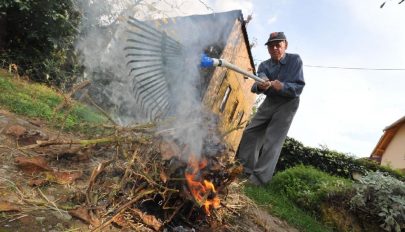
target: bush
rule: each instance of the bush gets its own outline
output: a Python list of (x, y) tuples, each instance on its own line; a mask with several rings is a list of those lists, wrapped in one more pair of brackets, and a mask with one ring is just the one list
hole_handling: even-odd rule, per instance
[(405, 228), (405, 183), (380, 172), (371, 172), (359, 180), (359, 183), (354, 185), (356, 192), (355, 196), (350, 200), (351, 208), (357, 213), (359, 217), (366, 218), (377, 218), (380, 222), (383, 229), (387, 231), (395, 231), (399, 232)]
[(319, 208), (323, 199), (329, 195), (344, 191), (349, 189), (351, 185), (351, 181), (343, 178), (332, 176), (326, 173), (311, 167), (300, 165), (278, 173), (274, 176), (269, 188), (284, 194), (290, 199), (298, 205), (314, 212), (318, 212)]
[(375, 162), (366, 158), (356, 159), (343, 153), (341, 153), (324, 148), (317, 148), (307, 147), (298, 141), (291, 138), (287, 138), (284, 144), (276, 169), (276, 171), (282, 171), (300, 164), (306, 165), (310, 165), (330, 174), (347, 178), (352, 178), (352, 173), (358, 173), (365, 174), (370, 171), (378, 171), (386, 173), (400, 180), (405, 180), (405, 176), (399, 172), (388, 167), (382, 166)]
[(1, 23), (5, 28), (0, 37), (0, 50), (4, 50), (0, 53), (0, 60), (4, 67), (9, 64), (17, 64), (19, 75), (27, 75), (34, 81), (46, 83), (61, 87), (69, 87), (81, 73), (82, 69), (78, 62), (73, 48), (74, 42), (78, 33), (77, 27), (80, 20), (80, 15), (72, 0), (63, 0), (59, 1), (49, 0), (22, 0), (18, 1), (12, 0), (2, 0), (0, 4), (0, 19)]

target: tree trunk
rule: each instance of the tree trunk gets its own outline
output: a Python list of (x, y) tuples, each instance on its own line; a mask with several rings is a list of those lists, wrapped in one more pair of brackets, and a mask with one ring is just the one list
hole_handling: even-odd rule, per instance
[(4, 14), (0, 14), (0, 51), (2, 51), (4, 50), (6, 45), (5, 43), (7, 30), (7, 26), (6, 15)]

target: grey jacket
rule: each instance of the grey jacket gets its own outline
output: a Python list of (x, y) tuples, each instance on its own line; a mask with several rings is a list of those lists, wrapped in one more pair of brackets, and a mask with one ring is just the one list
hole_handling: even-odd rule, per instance
[(286, 53), (284, 57), (276, 64), (270, 59), (263, 62), (259, 65), (258, 72), (258, 76), (264, 79), (268, 79), (271, 81), (278, 80), (284, 84), (282, 91), (277, 91), (271, 88), (264, 92), (259, 90), (256, 82), (252, 87), (251, 92), (259, 94), (263, 93), (269, 97), (276, 96), (291, 98), (299, 97), (305, 85), (304, 77), (303, 72), (303, 64), (301, 59), (298, 54), (294, 54)]

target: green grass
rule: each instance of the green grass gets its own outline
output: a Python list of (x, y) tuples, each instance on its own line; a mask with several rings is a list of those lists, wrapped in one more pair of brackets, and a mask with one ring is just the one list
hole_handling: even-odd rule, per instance
[(321, 203), (329, 196), (338, 193), (342, 193), (351, 188), (352, 182), (346, 179), (330, 175), (310, 166), (299, 165), (278, 173), (274, 176), (272, 181), (264, 187), (246, 186), (244, 190), (246, 195), (255, 201), (259, 205), (265, 206), (272, 214), (286, 220), (289, 224), (293, 225), (302, 231), (332, 231), (333, 229), (323, 225), (319, 217)]
[(258, 205), (263, 206), (273, 215), (278, 217), (286, 221), (291, 225), (295, 227), (301, 231), (314, 232), (328, 232), (332, 230), (324, 225), (316, 219), (316, 217), (303, 210), (297, 206), (289, 199), (284, 195), (269, 188), (265, 187), (257, 187), (249, 185), (245, 187), (244, 191), (246, 195), (257, 203)]
[(283, 193), (287, 197), (299, 206), (315, 213), (319, 212), (319, 206), (325, 198), (329, 195), (340, 192), (344, 192), (352, 187), (352, 183), (350, 180), (340, 177), (333, 176), (327, 173), (310, 166), (298, 165), (276, 174), (273, 179), (269, 187), (277, 192)]
[(89, 132), (88, 129), (92, 125), (100, 124), (106, 121), (105, 117), (99, 114), (91, 108), (83, 105), (77, 102), (73, 102), (71, 106), (58, 111), (55, 110), (58, 105), (62, 103), (64, 99), (62, 95), (56, 91), (44, 85), (40, 84), (17, 80), (0, 69), (0, 107), (8, 110), (19, 115), (35, 118), (47, 121), (51, 126), (55, 126), (57, 128), (63, 128), (67, 131), (72, 131)]

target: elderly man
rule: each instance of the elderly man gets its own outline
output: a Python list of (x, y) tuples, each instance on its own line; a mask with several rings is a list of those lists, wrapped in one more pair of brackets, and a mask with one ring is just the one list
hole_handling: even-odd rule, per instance
[(267, 81), (263, 83), (255, 83), (252, 87), (251, 91), (258, 94), (264, 93), (266, 97), (264, 101), (259, 107), (257, 112), (244, 132), (237, 153), (237, 159), (243, 164), (245, 173), (253, 185), (263, 185), (269, 182), (273, 175), (282, 147), (295, 114), (298, 108), (300, 99), (299, 97), (305, 84), (303, 74), (303, 66), (302, 61), (299, 55), (285, 52), (288, 46), (287, 39), (283, 32), (272, 32), (266, 44), (271, 58), (261, 63), (258, 69), (258, 76)]

